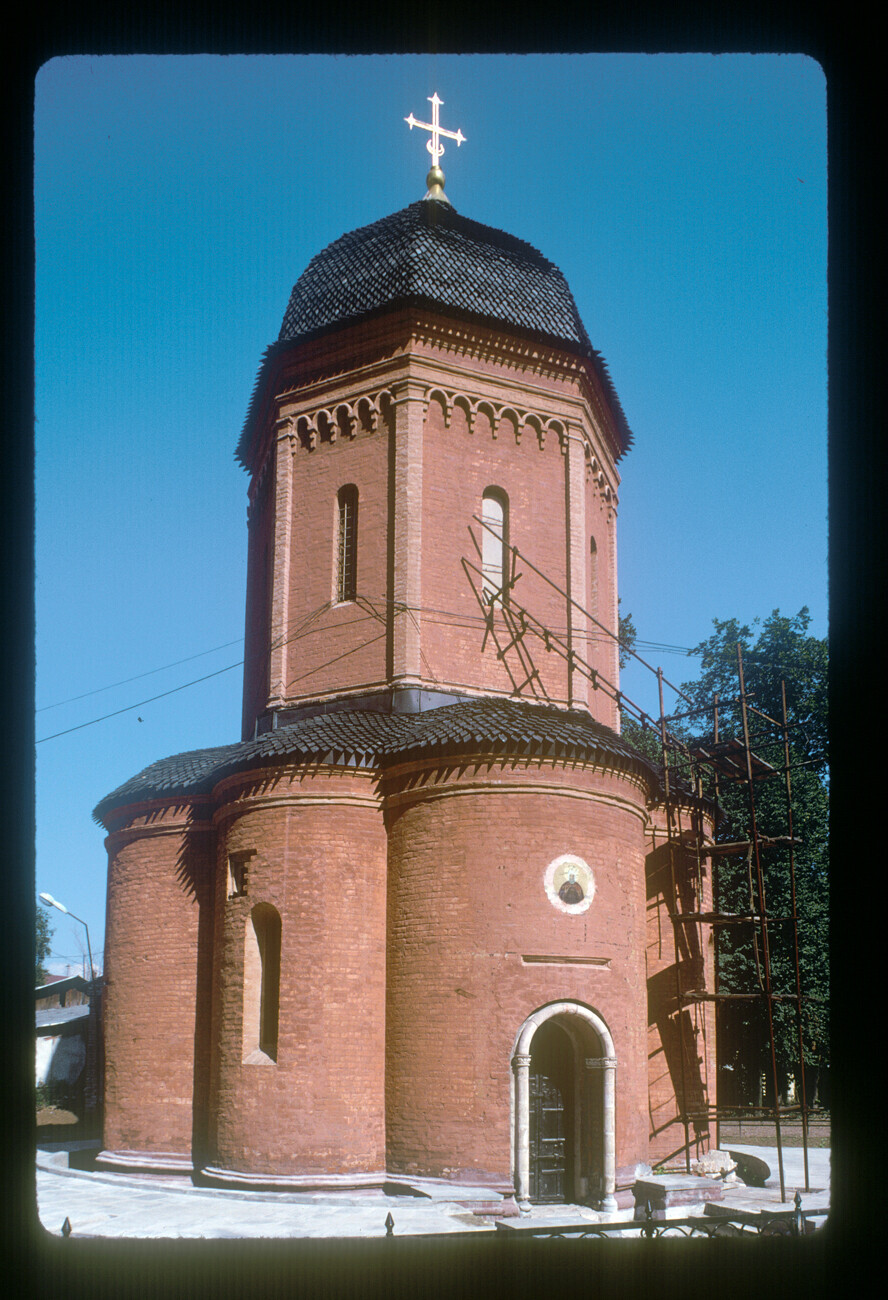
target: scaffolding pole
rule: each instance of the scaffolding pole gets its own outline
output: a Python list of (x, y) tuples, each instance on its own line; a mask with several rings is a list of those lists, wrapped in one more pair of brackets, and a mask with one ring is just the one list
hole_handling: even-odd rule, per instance
[[(718, 1024), (718, 1007), (729, 1001), (762, 1000), (767, 1010), (773, 1103), (770, 1109), (775, 1125), (781, 1200), (785, 1199), (781, 1118), (773, 1004), (788, 1001), (796, 1004), (800, 1093), (806, 1191), (808, 1187), (808, 1111), (806, 1094), (803, 1017), (803, 996), (800, 970), (793, 825), (791, 769), (816, 763), (821, 759), (794, 760), (790, 749), (785, 686), (782, 682), (782, 722), (751, 703), (752, 693), (746, 690), (741, 644), (737, 643), (738, 697), (725, 700), (716, 695), (711, 706), (701, 707), (630, 647), (512, 545), (502, 587), (494, 593), (487, 590), (483, 569), (464, 558), (462, 564), (486, 620), (482, 652), (490, 638), (512, 686), (512, 696), (531, 695), (548, 703), (573, 705), (573, 688), (569, 683), (566, 701), (550, 698), (530, 649), (533, 639), (564, 660), (569, 680), (578, 672), (659, 739), (670, 876), (671, 910), (676, 977), (676, 996), (681, 1094), (678, 1117), (684, 1128), (686, 1168), (690, 1169), (690, 1124), (682, 1033), (681, 1006), (710, 1001), (716, 1006), (716, 1039), (723, 1027)], [(659, 720), (654, 719), (576, 651), (571, 633), (575, 609), (658, 679)], [(721, 992), (719, 985), (720, 956), (719, 937), (723, 926), (751, 924), (760, 984), (758, 992)], [(720, 780), (745, 784), (749, 813), (749, 837), (727, 843), (704, 845), (700, 813), (707, 805), (715, 811), (720, 805)], [(712, 925), (714, 952), (713, 992), (681, 989), (680, 952), (686, 925)], [(559, 594), (566, 604), (566, 639), (539, 620), (515, 598), (519, 562)], [(761, 852), (774, 847), (789, 850), (791, 914), (768, 914)], [(781, 776), (784, 780), (788, 834), (775, 836), (762, 835), (757, 825), (755, 783)], [(746, 913), (721, 912), (721, 858), (745, 852), (749, 855), (750, 907)], [(690, 804), (696, 854), (696, 910), (688, 912), (682, 907), (675, 857), (677, 848), (687, 849), (681, 826), (681, 808)], [(772, 986), (770, 925), (791, 922), (795, 994), (775, 993)], [(783, 765), (779, 767), (753, 751), (749, 715), (781, 732)], [(712, 708), (712, 743), (688, 745), (667, 725), (706, 713)], [(701, 911), (703, 857), (712, 860), (712, 912)], [(742, 736), (723, 738), (723, 709), (739, 708)], [(715, 1080), (715, 1102), (706, 1111), (715, 1115), (717, 1147), (721, 1144), (721, 1115), (731, 1109), (719, 1102), (719, 1080)], [(664, 685), (689, 707), (670, 715), (665, 713)], [(704, 792), (704, 775), (708, 772), (712, 781), (711, 800)], [(481, 547), (469, 529), (479, 559), (483, 559)], [(475, 519), (482, 529), (495, 532), (483, 519)], [(498, 614), (507, 635), (502, 637), (496, 625)], [(518, 660), (518, 673), (509, 664), (510, 654)], [(761, 962), (757, 954), (761, 935)]]

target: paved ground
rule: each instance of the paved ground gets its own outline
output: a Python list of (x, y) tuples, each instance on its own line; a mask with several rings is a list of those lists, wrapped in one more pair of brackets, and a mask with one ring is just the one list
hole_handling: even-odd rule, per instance
[[(776, 1135), (774, 1122), (765, 1118), (739, 1120), (723, 1120), (720, 1125), (721, 1147), (728, 1148), (736, 1142), (757, 1145), (776, 1146)], [(829, 1116), (816, 1115), (808, 1124), (808, 1148), (829, 1148), (831, 1144), (831, 1127)], [(781, 1142), (783, 1147), (801, 1147), (803, 1143), (802, 1123), (794, 1118), (781, 1121)]]
[[(70, 1169), (68, 1148), (84, 1144), (65, 1143), (61, 1149), (49, 1150), (47, 1144), (37, 1154), (38, 1216), (46, 1229), (57, 1236), (67, 1218), (74, 1235), (125, 1238), (290, 1238), (385, 1237), (385, 1218), (390, 1212), (394, 1220), (394, 1235), (494, 1232), (494, 1219), (477, 1217), (454, 1199), (428, 1199), (371, 1192), (358, 1195), (301, 1193), (253, 1193), (195, 1188), (188, 1179), (169, 1176), (130, 1176)], [(732, 1146), (766, 1161), (772, 1170), (764, 1189), (727, 1189), (724, 1204), (747, 1209), (779, 1208), (779, 1184), (776, 1149), (757, 1146)], [(520, 1223), (616, 1222), (634, 1217), (631, 1208), (608, 1216), (582, 1206), (535, 1206), (530, 1216), (522, 1216)], [(810, 1193), (802, 1192), (803, 1208), (827, 1210), (830, 1172), (828, 1150), (809, 1150)], [(788, 1208), (796, 1189), (805, 1187), (801, 1149), (784, 1150), (784, 1175)], [(673, 1216), (702, 1212), (702, 1205), (675, 1208)]]

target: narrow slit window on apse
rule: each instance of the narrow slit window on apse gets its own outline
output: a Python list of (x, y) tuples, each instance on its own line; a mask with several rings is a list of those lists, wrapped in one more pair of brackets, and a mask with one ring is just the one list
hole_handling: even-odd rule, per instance
[(268, 904), (259, 904), (252, 909), (245, 934), (243, 1048), (245, 1061), (253, 1063), (260, 1060), (276, 1061), (278, 1052), (278, 1033), (280, 990), (281, 941), (281, 918), (276, 909)]
[(253, 852), (236, 852), (230, 854), (228, 860), (228, 899), (246, 895), (248, 892), (249, 862)]
[(353, 485), (348, 485), (340, 489), (338, 496), (338, 543), (337, 566), (337, 600), (341, 602), (355, 600), (357, 590), (357, 534), (358, 512), (358, 489)]

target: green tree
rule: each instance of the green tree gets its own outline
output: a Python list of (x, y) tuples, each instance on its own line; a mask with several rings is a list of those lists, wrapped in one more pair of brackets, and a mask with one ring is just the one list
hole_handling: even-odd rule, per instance
[[(786, 836), (789, 830), (782, 731), (759, 715), (781, 722), (783, 716), (782, 687), (785, 683), (791, 793), (795, 881), (807, 1101), (822, 1100), (830, 1049), (829, 1019), (828, 720), (828, 653), (826, 640), (809, 635), (810, 613), (805, 607), (791, 618), (776, 611), (751, 627), (734, 620), (713, 620), (714, 633), (689, 653), (700, 656), (700, 676), (680, 687), (688, 698), (675, 711), (694, 714), (669, 726), (683, 741), (712, 745), (714, 738), (713, 700), (718, 697), (719, 739), (743, 736), (739, 703), (738, 644), (750, 706), (748, 718), (752, 751), (775, 771), (753, 783), (756, 828), (762, 836)], [(771, 1077), (770, 1042), (765, 1002), (740, 1000), (719, 1004), (720, 1078), (734, 1080), (731, 1101), (757, 1102), (760, 1075)], [(772, 992), (792, 998), (796, 993), (791, 920), (792, 905), (789, 849), (770, 847), (760, 853), (767, 914)], [(719, 990), (740, 993), (759, 991), (763, 977), (761, 932), (746, 924), (718, 926)], [(755, 865), (746, 852), (712, 860), (721, 912), (758, 912)], [(751, 836), (751, 810), (747, 782), (719, 779), (718, 799), (721, 816), (716, 837), (722, 843), (744, 841)], [(798, 1079), (798, 1023), (795, 1001), (773, 1002), (774, 1038), (780, 1091), (789, 1074)], [(658, 732), (623, 712), (621, 735), (658, 766), (663, 756)], [(621, 636), (630, 649), (635, 643), (635, 625), (627, 615), (620, 620)]]
[[(619, 666), (621, 670), (626, 668), (629, 661), (630, 652), (634, 650), (637, 637), (637, 632), (632, 615), (618, 612), (618, 633), (620, 645), (619, 654)], [(622, 599), (618, 597), (618, 610)]]
[[(828, 656), (826, 640), (809, 635), (810, 613), (805, 607), (792, 618), (777, 611), (750, 627), (733, 620), (713, 620), (714, 633), (691, 652), (701, 656), (700, 677), (681, 686), (698, 707), (707, 709), (694, 728), (703, 742), (713, 742), (714, 721), (711, 705), (719, 695), (719, 736), (743, 736), (739, 704), (738, 644), (742, 655), (744, 681), (751, 708), (748, 717), (752, 750), (775, 771), (752, 784), (756, 826), (762, 836), (785, 836), (789, 831), (783, 738), (780, 729), (760, 716), (780, 721), (783, 715), (782, 688), (786, 694), (793, 835), (796, 841), (794, 861), (807, 1099), (810, 1103), (829, 1061), (829, 927), (827, 694)], [(747, 1101), (756, 1099), (756, 1084), (762, 1070), (770, 1077), (770, 1043), (764, 1002), (728, 1001), (720, 1005), (721, 1066), (730, 1065)], [(796, 991), (792, 936), (790, 854), (788, 848), (766, 848), (760, 854), (767, 912), (775, 918), (768, 927), (772, 992), (792, 998)], [(748, 992), (760, 989), (763, 977), (761, 933), (745, 923), (718, 927), (719, 985), (724, 992)], [(740, 913), (758, 911), (755, 863), (745, 853), (716, 859), (720, 911)], [(720, 781), (719, 803), (724, 815), (716, 838), (725, 843), (749, 838), (752, 812), (747, 782)], [(781, 1090), (789, 1073), (798, 1078), (798, 1022), (795, 1002), (788, 1000), (773, 1003), (775, 1053)]]
[(36, 985), (39, 986), (45, 983), (47, 974), (44, 963), (50, 952), (53, 929), (50, 923), (46, 912), (42, 906), (38, 905), (36, 911), (35, 927), (36, 951)]

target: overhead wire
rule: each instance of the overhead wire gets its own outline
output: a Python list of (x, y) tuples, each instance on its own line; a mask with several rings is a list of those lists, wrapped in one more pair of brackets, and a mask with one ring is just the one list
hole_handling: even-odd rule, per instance
[(236, 668), (244, 664), (242, 659), (236, 663), (192, 681), (181, 685), (144, 700), (111, 712), (102, 716), (38, 739), (35, 743), (40, 744), (78, 730), (86, 728), (119, 715), (183, 690)]
[(42, 706), (35, 709), (35, 713), (39, 713), (65, 705), (140, 679), (158, 673), (216, 652), (220, 650), (242, 642), (244, 637), (240, 637), (221, 645), (205, 650), (170, 663), (135, 675), (129, 678), (105, 685), (55, 703)]
[[(483, 627), (484, 617), (426, 605), (408, 606), (387, 598), (380, 603), (408, 614), (415, 620), (417, 615), (428, 619), (437, 626), (458, 628)], [(242, 666), (242, 659), (221, 669), (155, 695), (39, 739), (35, 743), (40, 744), (134, 710)], [(37, 709), (37, 713), (81, 700), (197, 659), (240, 642), (242, 637), (170, 663)], [(287, 633), (269, 644), (269, 652), (294, 643), (314, 633), (329, 631), (329, 627), (311, 627), (325, 610), (333, 607), (333, 603), (328, 601), (319, 606), (287, 629)], [(703, 650), (638, 639), (635, 644), (646, 649), (689, 656), (702, 654)], [(337, 630), (373, 620), (384, 622), (384, 616), (366, 596), (357, 601), (360, 608), (371, 610), (365, 618), (351, 619), (338, 625)], [(773, 662), (769, 656), (747, 651), (744, 656), (760, 662)], [(382, 638), (382, 634), (356, 648), (360, 649)], [(294, 680), (300, 681), (316, 672), (318, 667)], [(591, 632), (588, 639), (598, 639), (598, 634)], [(343, 655), (327, 662), (332, 663)]]

